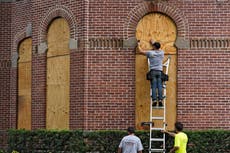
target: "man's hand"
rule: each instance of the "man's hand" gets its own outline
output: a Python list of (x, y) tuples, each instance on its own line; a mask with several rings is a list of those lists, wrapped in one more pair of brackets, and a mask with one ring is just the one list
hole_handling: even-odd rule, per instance
[(150, 41), (151, 44), (154, 44), (155, 42), (154, 38), (153, 40), (152, 38)]
[(169, 153), (174, 153), (174, 149), (171, 149)]
[(145, 50), (141, 48), (140, 44), (140, 40), (138, 40), (138, 49), (140, 54), (145, 55), (146, 53), (146, 51)]
[(120, 148), (118, 148), (118, 153), (121, 153), (122, 151), (122, 149)]
[(170, 151), (170, 153), (174, 153), (175, 151), (179, 149), (179, 147), (175, 146), (177, 147), (173, 147)]
[(137, 41), (138, 47), (140, 44), (140, 40)]

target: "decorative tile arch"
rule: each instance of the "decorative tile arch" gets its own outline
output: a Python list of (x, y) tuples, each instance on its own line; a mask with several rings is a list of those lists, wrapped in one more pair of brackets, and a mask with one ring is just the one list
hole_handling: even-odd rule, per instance
[(21, 41), (25, 39), (25, 38), (32, 37), (32, 27), (31, 23), (28, 23), (27, 26), (28, 27), (26, 27), (17, 33), (15, 34), (13, 42), (11, 57), (11, 66), (13, 67), (17, 67), (18, 53), (18, 45)]
[(67, 7), (62, 5), (57, 5), (55, 6), (50, 8), (47, 12), (45, 16), (41, 22), (40, 24), (38, 41), (39, 45), (38, 48), (38, 52), (44, 52), (44, 49), (45, 51), (47, 46), (46, 43), (47, 29), (49, 25), (52, 21), (54, 19), (58, 17), (60, 17), (65, 18), (69, 25), (70, 29), (70, 45), (75, 47), (72, 48), (74, 48), (77, 46), (72, 44), (76, 43), (75, 44), (77, 43), (77, 22), (75, 19), (74, 15), (71, 10)]
[(125, 47), (129, 47), (134, 46), (134, 44), (136, 29), (138, 22), (147, 14), (153, 12), (157, 12), (165, 14), (171, 18), (175, 23), (177, 27), (178, 32), (177, 35), (176, 46), (179, 48), (189, 48), (189, 40), (188, 42), (189, 34), (189, 25), (187, 20), (183, 14), (183, 12), (177, 8), (169, 5), (167, 2), (143, 2), (132, 9), (129, 13), (127, 17), (126, 21), (124, 25), (124, 31), (123, 35), (124, 41), (124, 45)]

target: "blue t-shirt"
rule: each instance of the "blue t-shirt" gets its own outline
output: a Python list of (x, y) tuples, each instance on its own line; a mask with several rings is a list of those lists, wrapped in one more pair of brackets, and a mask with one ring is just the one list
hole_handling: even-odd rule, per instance
[(164, 52), (161, 50), (151, 50), (147, 52), (146, 51), (146, 56), (148, 57), (150, 64), (150, 69), (153, 70), (157, 70), (162, 71), (163, 69), (163, 64), (162, 64), (164, 56)]

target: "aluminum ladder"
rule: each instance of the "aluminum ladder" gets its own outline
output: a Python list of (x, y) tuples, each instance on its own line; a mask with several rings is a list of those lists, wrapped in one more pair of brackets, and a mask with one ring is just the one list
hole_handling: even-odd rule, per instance
[[(166, 152), (165, 143), (165, 133), (162, 133), (162, 137), (161, 138), (157, 138), (153, 136), (153, 131), (158, 131), (165, 130), (167, 125), (166, 120), (166, 82), (163, 82), (163, 107), (154, 106), (154, 107), (152, 106), (153, 102), (152, 103), (152, 98), (149, 99), (151, 99), (150, 110), (150, 120), (149, 124), (150, 128), (149, 139), (149, 153), (156, 152), (160, 153), (164, 153)], [(164, 64), (163, 62), (163, 69), (165, 73), (166, 74), (168, 75), (169, 66), (171, 57), (169, 55), (168, 58)], [(163, 113), (162, 116), (155, 116), (153, 115), (154, 111), (154, 109), (163, 109)], [(154, 127), (154, 121), (156, 121), (157, 120), (161, 120), (163, 122), (163, 126), (159, 128)], [(162, 143), (161, 148), (153, 148), (152, 144), (155, 142)], [(150, 96), (152, 92), (150, 87)], [(149, 64), (149, 59), (148, 61), (148, 66)]]

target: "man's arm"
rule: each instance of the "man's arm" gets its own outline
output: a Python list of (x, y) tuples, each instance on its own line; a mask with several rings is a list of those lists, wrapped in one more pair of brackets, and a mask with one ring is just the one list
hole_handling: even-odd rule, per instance
[(122, 153), (122, 149), (120, 148), (118, 148), (118, 153)]
[(175, 151), (179, 149), (179, 148), (180, 147), (177, 146), (173, 147), (170, 151), (170, 153), (174, 153)]
[(176, 134), (172, 132), (166, 131), (168, 130), (164, 130), (161, 132), (169, 134), (170, 136), (175, 137)]
[(138, 42), (138, 48), (139, 52), (143, 55), (146, 55), (147, 51), (147, 50), (142, 49), (140, 45), (140, 42)]

